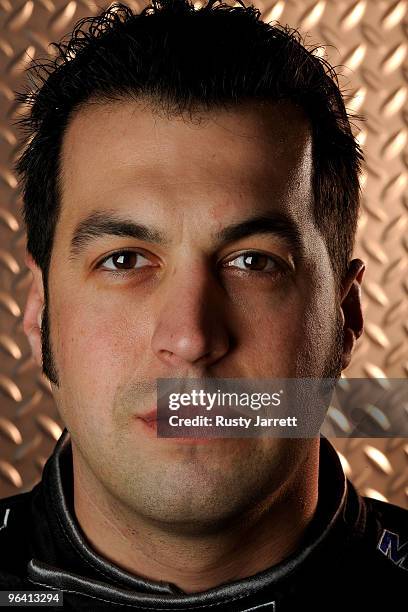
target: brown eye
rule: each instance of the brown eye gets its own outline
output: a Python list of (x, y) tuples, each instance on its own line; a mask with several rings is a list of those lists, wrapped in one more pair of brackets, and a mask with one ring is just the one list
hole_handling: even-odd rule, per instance
[(129, 270), (150, 266), (153, 264), (150, 261), (140, 253), (132, 251), (122, 251), (113, 254), (104, 260), (101, 265), (104, 269), (112, 271)]
[(234, 259), (229, 261), (226, 265), (249, 271), (273, 271), (281, 268), (274, 258), (263, 253), (259, 252), (248, 252), (238, 256)]
[(258, 253), (254, 254), (250, 254), (243, 256), (243, 260), (245, 267), (254, 270), (264, 270), (268, 263), (269, 258), (263, 254)]

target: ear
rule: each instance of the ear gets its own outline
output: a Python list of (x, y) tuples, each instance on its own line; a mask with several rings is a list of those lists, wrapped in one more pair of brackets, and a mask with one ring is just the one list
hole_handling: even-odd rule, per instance
[(31, 347), (33, 356), (37, 364), (42, 368), (42, 352), (41, 333), (42, 317), (44, 306), (44, 290), (42, 273), (40, 269), (36, 264), (30, 254), (27, 254), (25, 261), (32, 273), (33, 278), (26, 304), (23, 322), (23, 328)]
[(348, 270), (342, 284), (341, 297), (341, 311), (343, 323), (343, 340), (342, 363), (342, 370), (346, 368), (350, 363), (356, 340), (360, 337), (363, 331), (363, 317), (361, 303), (361, 284), (365, 269), (365, 263), (359, 259), (355, 259), (350, 262)]

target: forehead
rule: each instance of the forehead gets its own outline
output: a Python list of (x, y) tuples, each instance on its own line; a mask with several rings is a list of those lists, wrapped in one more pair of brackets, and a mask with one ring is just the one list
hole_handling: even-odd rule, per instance
[(191, 117), (168, 115), (152, 110), (147, 103), (125, 100), (112, 103), (93, 103), (85, 106), (75, 113), (65, 133), (61, 156), (62, 217), (75, 221), (93, 209), (120, 206), (137, 207), (140, 202), (155, 215), (159, 201), (192, 210), (200, 205), (213, 206), (215, 202), (229, 202), (233, 208), (273, 203), (275, 207), (285, 207), (310, 196), (312, 165), (312, 142), (309, 124), (302, 111), (289, 103), (269, 104), (258, 102), (247, 102), (235, 107), (195, 112)]

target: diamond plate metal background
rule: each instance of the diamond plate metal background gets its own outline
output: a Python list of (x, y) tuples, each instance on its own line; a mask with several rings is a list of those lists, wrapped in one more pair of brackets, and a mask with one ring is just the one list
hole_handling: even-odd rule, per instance
[[(256, 4), (267, 21), (275, 20), (295, 26), (308, 35), (308, 43), (327, 45), (325, 52), (332, 64), (342, 67), (341, 85), (347, 92), (347, 107), (365, 116), (366, 120), (355, 128), (367, 158), (362, 180), (364, 192), (363, 209), (359, 225), (356, 255), (368, 262), (363, 292), (366, 327), (352, 363), (346, 372), (349, 377), (408, 377), (407, 268), (408, 234), (408, 156), (407, 151), (408, 97), (408, 1), (281, 0), (270, 2), (257, 0)], [(30, 280), (24, 261), (25, 237), (19, 213), (20, 203), (11, 166), (17, 154), (17, 136), (13, 121), (17, 113), (25, 110), (15, 106), (13, 91), (20, 89), (24, 70), (31, 58), (48, 53), (48, 44), (68, 32), (76, 20), (108, 6), (107, 2), (51, 0), (21, 1), (0, 0), (0, 386), (0, 498), (28, 490), (40, 479), (42, 467), (61, 431), (61, 423), (48, 385), (31, 358), (29, 346), (22, 330), (22, 315)], [(362, 493), (408, 507), (408, 439), (333, 439), (346, 471)], [(127, 2), (132, 8), (139, 10), (145, 3)]]

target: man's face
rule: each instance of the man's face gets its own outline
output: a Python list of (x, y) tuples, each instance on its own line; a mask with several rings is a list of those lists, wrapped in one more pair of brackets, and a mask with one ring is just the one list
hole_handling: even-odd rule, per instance
[(156, 378), (203, 377), (281, 378), (335, 376), (340, 372), (339, 310), (334, 277), (325, 242), (314, 224), (312, 210), (312, 142), (308, 124), (301, 112), (290, 105), (263, 106), (253, 104), (196, 115), (197, 121), (162, 116), (133, 101), (87, 106), (75, 115), (64, 137), (62, 156), (62, 207), (56, 230), (49, 274), (49, 317), (51, 347), (60, 386), (53, 389), (59, 411), (73, 439), (74, 465), (90, 472), (112, 497), (143, 516), (175, 524), (216, 522), (226, 519), (287, 482), (295, 465), (303, 460), (312, 441), (281, 439), (215, 439), (207, 443), (158, 439), (138, 416), (152, 410), (156, 404), (155, 384)]

